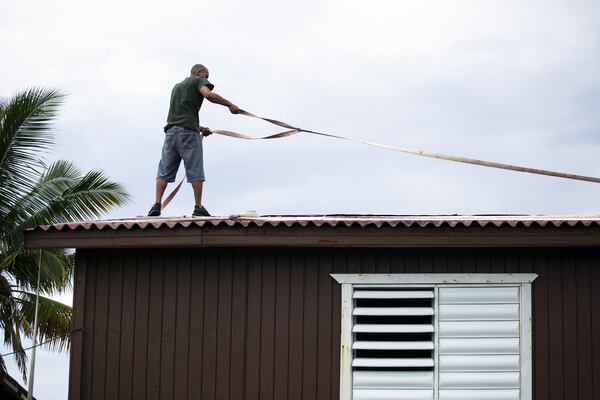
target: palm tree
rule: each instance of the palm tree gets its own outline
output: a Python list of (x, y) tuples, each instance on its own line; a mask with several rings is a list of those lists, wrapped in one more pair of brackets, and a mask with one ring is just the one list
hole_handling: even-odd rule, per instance
[[(81, 172), (69, 161), (57, 161), (46, 165), (43, 157), (54, 144), (53, 123), (64, 97), (59, 91), (40, 88), (33, 88), (18, 93), (9, 99), (0, 100), (0, 329), (4, 334), (4, 344), (12, 348), (18, 366), (26, 379), (26, 354), (23, 347), (23, 338), (32, 339), (35, 302), (35, 292), (37, 288), (38, 263), (41, 259), (40, 291), (38, 319), (38, 341), (51, 349), (62, 351), (69, 349), (71, 325), (71, 308), (47, 296), (71, 289), (74, 262), (72, 253), (65, 250), (33, 250), (24, 248), (23, 230), (40, 225), (96, 218), (114, 207), (124, 204), (130, 198), (120, 185), (109, 180), (102, 171)], [(4, 360), (0, 356), (0, 370), (6, 370)]]

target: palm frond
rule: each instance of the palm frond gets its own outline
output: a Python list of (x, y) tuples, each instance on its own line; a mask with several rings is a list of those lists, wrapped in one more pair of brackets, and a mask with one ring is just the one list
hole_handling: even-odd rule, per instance
[[(74, 266), (74, 256), (61, 249), (43, 249), (42, 254), (40, 277), (40, 290), (45, 293), (49, 294), (54, 293), (61, 293), (67, 290), (71, 289), (71, 285)], [(0, 261), (0, 267), (4, 273), (9, 275), (16, 285), (26, 290), (35, 290), (37, 286), (38, 267), (39, 259), (39, 250), (27, 250), (21, 249), (16, 252), (8, 255)]]
[(40, 225), (74, 221), (93, 218), (97, 218), (114, 207), (125, 204), (130, 198), (122, 186), (109, 180), (102, 171), (91, 171), (82, 176), (80, 171), (69, 161), (59, 160), (50, 165), (30, 193), (19, 202), (19, 207), (15, 207), (6, 218), (12, 228), (4, 234), (6, 245), (9, 250), (19, 248), (22, 243), (22, 231)]
[(30, 191), (41, 173), (39, 162), (41, 154), (49, 149), (54, 144), (54, 133), (52, 129), (52, 125), (57, 115), (58, 108), (65, 96), (57, 90), (38, 88), (32, 88), (28, 90), (18, 93), (7, 101), (3, 102), (0, 108), (0, 218), (6, 215), (21, 196)]
[[(25, 373), (27, 356), (23, 348), (21, 337), (21, 332), (29, 332), (30, 326), (24, 319), (15, 300), (10, 282), (4, 276), (0, 275), (0, 328), (4, 333), (4, 344), (13, 349), (15, 359), (19, 368), (23, 373), (23, 378), (26, 379)], [(5, 369), (4, 360), (0, 362), (0, 369)]]
[[(71, 341), (70, 341), (72, 309), (70, 306), (46, 297), (40, 295), (39, 299), (38, 322), (38, 343), (48, 342), (45, 346), (51, 350), (64, 351), (69, 349)], [(22, 291), (16, 301), (20, 305), (20, 310), (25, 319), (32, 325), (34, 321), (36, 294)], [(31, 331), (27, 336), (31, 338)]]
[(110, 181), (108, 177), (101, 171), (97, 170), (92, 170), (84, 175), (77, 184), (66, 191), (63, 195), (63, 199), (65, 203), (64, 212), (60, 221), (72, 220), (74, 218), (82, 220), (99, 217), (116, 206), (121, 206), (126, 204), (131, 199), (121, 184)]
[[(62, 199), (62, 194), (71, 187), (76, 185), (81, 176), (81, 172), (70, 162), (61, 160), (53, 163), (45, 169), (30, 192), (20, 198), (5, 217), (4, 222), (5, 227), (11, 227), (5, 232), (7, 244), (7, 249), (16, 248), (21, 245), (22, 241), (21, 231), (42, 224), (49, 224), (53, 222), (52, 218), (44, 220), (39, 218), (37, 220), (30, 217), (47, 208), (58, 200)], [(26, 223), (29, 219), (29, 225)]]
[[(40, 209), (21, 224), (20, 228), (24, 229), (42, 224), (69, 222), (75, 220), (83, 220), (97, 218), (116, 206), (121, 206), (127, 203), (130, 197), (120, 184), (110, 181), (102, 171), (94, 170), (74, 179), (60, 179), (61, 189), (68, 186), (64, 191), (50, 201), (46, 207)], [(54, 185), (54, 190), (58, 189), (56, 178), (48, 182), (46, 186)]]

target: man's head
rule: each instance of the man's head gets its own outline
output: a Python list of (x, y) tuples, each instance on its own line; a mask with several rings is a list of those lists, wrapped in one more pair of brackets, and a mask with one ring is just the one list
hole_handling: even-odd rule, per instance
[(207, 68), (204, 65), (200, 64), (195, 64), (191, 69), (191, 76), (196, 76), (204, 78), (208, 78), (209, 76), (209, 72)]

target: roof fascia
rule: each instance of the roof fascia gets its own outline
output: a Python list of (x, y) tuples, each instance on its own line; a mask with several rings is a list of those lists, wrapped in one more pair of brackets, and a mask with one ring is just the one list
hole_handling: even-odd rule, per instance
[(585, 227), (581, 226), (511, 227), (418, 227), (370, 227), (322, 226), (318, 227), (284, 226), (241, 227), (215, 226), (198, 227), (110, 229), (71, 230), (67, 229), (52, 231), (34, 230), (25, 232), (25, 245), (29, 248), (137, 248), (164, 247), (545, 247), (600, 246), (600, 226)]

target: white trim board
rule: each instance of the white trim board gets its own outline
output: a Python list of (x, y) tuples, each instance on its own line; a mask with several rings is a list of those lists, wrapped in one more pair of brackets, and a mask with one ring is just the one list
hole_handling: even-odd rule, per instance
[(397, 273), (393, 274), (371, 273), (366, 274), (330, 274), (331, 277), (341, 284), (350, 284), (354, 285), (369, 284), (385, 285), (390, 284), (402, 284), (406, 285), (417, 284), (518, 284), (530, 284), (539, 276), (534, 273), (527, 273), (469, 274), (453, 273), (455, 274), (407, 274)]

